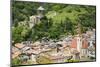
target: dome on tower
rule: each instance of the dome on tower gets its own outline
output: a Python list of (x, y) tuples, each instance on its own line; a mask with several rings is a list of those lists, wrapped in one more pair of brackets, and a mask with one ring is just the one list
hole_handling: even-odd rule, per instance
[(45, 10), (41, 5), (37, 10)]

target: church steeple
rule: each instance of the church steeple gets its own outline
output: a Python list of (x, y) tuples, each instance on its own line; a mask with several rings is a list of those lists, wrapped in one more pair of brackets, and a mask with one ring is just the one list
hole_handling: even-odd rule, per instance
[(44, 15), (45, 8), (44, 10), (43, 6), (41, 6), (37, 9), (37, 13), (40, 18), (42, 18)]

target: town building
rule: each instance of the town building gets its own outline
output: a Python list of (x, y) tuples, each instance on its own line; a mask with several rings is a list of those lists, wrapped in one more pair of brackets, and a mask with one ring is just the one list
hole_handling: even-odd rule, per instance
[(41, 6), (37, 9), (37, 15), (34, 15), (30, 16), (29, 24), (30, 28), (34, 27), (35, 24), (39, 23), (41, 18), (43, 18), (45, 14), (44, 15), (45, 11), (44, 13), (45, 9)]

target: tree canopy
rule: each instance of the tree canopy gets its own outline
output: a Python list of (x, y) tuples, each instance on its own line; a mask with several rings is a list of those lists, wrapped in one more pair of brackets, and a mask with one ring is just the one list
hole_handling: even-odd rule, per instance
[[(12, 38), (15, 42), (19, 42), (30, 39), (34, 41), (41, 39), (43, 37), (47, 37), (53, 39), (59, 39), (61, 35), (67, 35), (71, 34), (73, 35), (77, 34), (78, 23), (79, 24), (81, 24), (81, 32), (83, 33), (87, 31), (88, 29), (92, 29), (95, 28), (96, 24), (96, 8), (95, 6), (83, 5), (62, 4), (54, 3), (56, 4), (52, 3), (42, 3), (34, 2), (14, 1), (12, 4), (12, 17), (13, 21), (12, 26)], [(21, 25), (19, 27), (19, 23), (24, 21), (28, 21), (26, 22), (29, 23), (28, 20), (29, 22), (29, 17), (33, 15), (37, 15), (37, 8), (42, 5), (45, 9), (45, 16), (41, 19), (41, 23), (37, 24), (31, 29), (30, 30), (28, 24), (24, 25), (25, 26)]]

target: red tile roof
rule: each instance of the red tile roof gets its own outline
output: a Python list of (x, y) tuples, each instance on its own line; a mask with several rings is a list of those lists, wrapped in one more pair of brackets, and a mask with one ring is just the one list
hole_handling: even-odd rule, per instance
[(15, 47), (20, 48), (24, 48), (22, 47), (26, 46), (20, 43), (16, 43), (15, 46)]
[(79, 51), (77, 50), (73, 50), (72, 53), (75, 54), (79, 54)]
[(66, 57), (62, 56), (53, 56), (49, 59), (55, 60), (60, 59), (64, 59)]
[(14, 58), (18, 57), (21, 53), (22, 52), (19, 51), (15, 52), (13, 55), (12, 53), (12, 58)]

